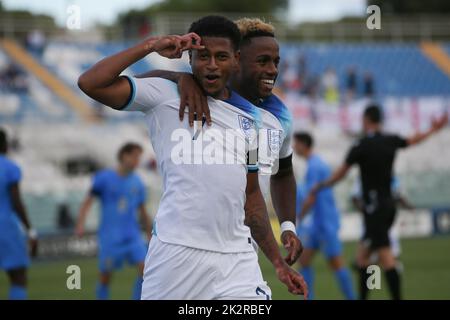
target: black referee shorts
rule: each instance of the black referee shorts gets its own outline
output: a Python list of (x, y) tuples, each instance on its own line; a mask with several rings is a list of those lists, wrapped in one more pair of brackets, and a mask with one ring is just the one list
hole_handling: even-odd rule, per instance
[(369, 212), (365, 211), (364, 216), (365, 232), (362, 240), (368, 247), (372, 251), (380, 248), (390, 246), (389, 231), (393, 224), (395, 219), (396, 213), (395, 201), (391, 199), (387, 199), (379, 202), (377, 207), (373, 211)]

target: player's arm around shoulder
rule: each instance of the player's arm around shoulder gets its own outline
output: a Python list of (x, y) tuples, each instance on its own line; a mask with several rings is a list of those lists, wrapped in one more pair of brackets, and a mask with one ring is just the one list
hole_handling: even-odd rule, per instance
[(188, 109), (188, 114), (189, 124), (192, 128), (196, 116), (199, 121), (205, 117), (208, 126), (210, 126), (212, 122), (210, 112), (206, 95), (191, 73), (162, 70), (154, 70), (138, 75), (137, 78), (150, 78), (157, 77), (169, 80), (177, 84), (180, 98), (179, 113), (180, 122), (184, 120), (186, 106)]

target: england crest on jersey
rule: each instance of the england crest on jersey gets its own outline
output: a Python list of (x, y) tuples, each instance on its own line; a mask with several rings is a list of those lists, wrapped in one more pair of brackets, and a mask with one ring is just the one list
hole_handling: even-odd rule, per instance
[(279, 154), (280, 149), (282, 140), (282, 130), (280, 130), (268, 129), (268, 146), (270, 151), (275, 154)]
[(240, 126), (244, 133), (247, 139), (251, 139), (256, 133), (255, 127), (254, 125), (254, 121), (246, 117), (239, 115), (238, 114), (239, 122)]

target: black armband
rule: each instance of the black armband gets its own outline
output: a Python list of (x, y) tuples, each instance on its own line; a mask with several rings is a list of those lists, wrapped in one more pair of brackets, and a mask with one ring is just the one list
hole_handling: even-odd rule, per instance
[(280, 159), (279, 160), (279, 168), (280, 170), (284, 170), (292, 168), (292, 154), (287, 157)]

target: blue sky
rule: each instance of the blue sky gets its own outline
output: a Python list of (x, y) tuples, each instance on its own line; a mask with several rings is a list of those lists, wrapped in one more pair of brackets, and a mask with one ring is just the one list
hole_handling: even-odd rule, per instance
[[(58, 23), (63, 25), (67, 15), (66, 10), (70, 5), (75, 4), (79, 6), (81, 10), (82, 26), (89, 26), (97, 21), (105, 23), (112, 22), (118, 13), (133, 8), (142, 8), (159, 0), (2, 0), (3, 3), (6, 8), (17, 9), (27, 9), (37, 13), (44, 13), (49, 14), (55, 17)], [(345, 15), (364, 15), (366, 6), (365, 0), (290, 0), (289, 19), (292, 22), (330, 20), (337, 19)]]

